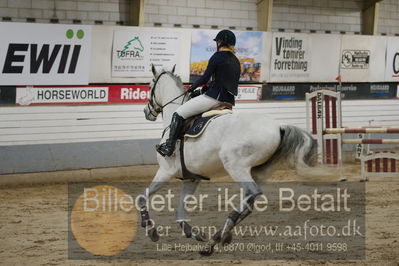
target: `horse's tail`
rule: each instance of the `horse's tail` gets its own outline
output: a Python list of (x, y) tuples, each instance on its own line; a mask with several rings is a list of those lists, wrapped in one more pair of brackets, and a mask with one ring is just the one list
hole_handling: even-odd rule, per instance
[(308, 168), (316, 164), (317, 156), (317, 143), (309, 133), (295, 126), (289, 125), (281, 125), (280, 128), (281, 141), (278, 147), (272, 156), (272, 157), (263, 164), (253, 168), (254, 171), (261, 170), (266, 170), (266, 168), (271, 168), (273, 166), (282, 165), (285, 169), (295, 167), (297, 170), (301, 168)]
[(279, 148), (278, 155), (281, 159), (282, 157), (286, 159), (288, 163), (294, 166), (298, 169), (298, 167), (310, 167), (315, 165), (317, 160), (317, 141), (313, 138), (311, 134), (304, 130), (295, 126), (289, 125), (282, 125), (280, 129), (282, 137)]

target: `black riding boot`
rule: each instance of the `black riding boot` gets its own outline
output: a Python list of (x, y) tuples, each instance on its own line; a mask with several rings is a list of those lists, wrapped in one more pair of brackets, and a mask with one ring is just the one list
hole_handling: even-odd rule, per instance
[(184, 119), (175, 112), (174, 114), (173, 112), (172, 120), (170, 126), (169, 137), (166, 141), (166, 142), (158, 146), (157, 146), (156, 150), (163, 156), (171, 156), (175, 150), (176, 142), (179, 136), (183, 123)]

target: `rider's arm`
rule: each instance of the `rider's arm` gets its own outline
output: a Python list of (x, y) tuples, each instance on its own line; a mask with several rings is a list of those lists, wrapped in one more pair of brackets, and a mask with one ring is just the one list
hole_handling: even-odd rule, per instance
[(217, 65), (221, 63), (224, 60), (221, 54), (219, 53), (215, 53), (209, 60), (207, 68), (202, 76), (195, 82), (193, 84), (191, 87), (192, 91), (193, 90), (199, 86), (207, 83), (211, 77), (215, 70)]

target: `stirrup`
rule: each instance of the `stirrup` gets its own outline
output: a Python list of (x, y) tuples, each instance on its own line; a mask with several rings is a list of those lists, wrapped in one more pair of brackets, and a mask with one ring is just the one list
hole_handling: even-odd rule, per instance
[(163, 144), (158, 145), (160, 144), (156, 145), (156, 150), (160, 155), (164, 157), (168, 156), (172, 156), (174, 152), (174, 149), (170, 155), (167, 154), (161, 149), (167, 145), (166, 143), (161, 143)]

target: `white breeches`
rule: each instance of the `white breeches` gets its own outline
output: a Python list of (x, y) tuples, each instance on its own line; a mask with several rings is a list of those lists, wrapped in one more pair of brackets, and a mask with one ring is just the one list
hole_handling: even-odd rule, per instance
[(179, 115), (185, 119), (186, 119), (195, 115), (205, 112), (209, 110), (214, 106), (220, 103), (219, 101), (215, 99), (205, 95), (200, 95), (196, 97), (192, 99), (191, 99), (179, 107), (176, 111)]

